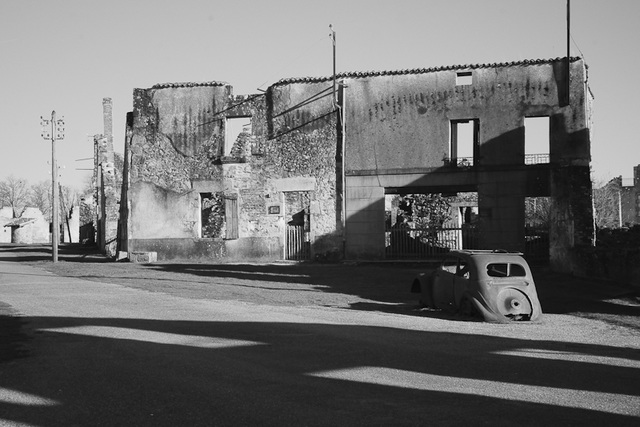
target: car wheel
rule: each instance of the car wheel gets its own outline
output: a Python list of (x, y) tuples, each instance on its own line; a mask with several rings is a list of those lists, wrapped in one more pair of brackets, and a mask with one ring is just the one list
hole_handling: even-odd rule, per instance
[(532, 305), (527, 296), (522, 292), (513, 288), (508, 288), (503, 290), (498, 294), (496, 303), (499, 313), (513, 320), (529, 320), (532, 314)]

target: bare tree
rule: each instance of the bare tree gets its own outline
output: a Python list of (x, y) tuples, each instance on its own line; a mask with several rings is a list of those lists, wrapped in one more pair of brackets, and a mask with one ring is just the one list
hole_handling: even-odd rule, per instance
[(52, 197), (51, 195), (52, 189), (50, 181), (41, 181), (38, 183), (31, 185), (30, 190), (30, 196), (28, 200), (28, 204), (39, 209), (42, 213), (45, 219), (49, 221), (51, 220), (51, 215)]
[(551, 201), (550, 197), (527, 197), (525, 200), (525, 222), (527, 226), (534, 227), (543, 227), (548, 228), (550, 223), (551, 213)]
[(29, 189), (26, 181), (15, 177), (14, 175), (10, 175), (7, 179), (0, 181), (0, 205), (7, 207), (11, 207), (13, 211), (13, 216), (16, 217), (21, 209), (25, 207), (29, 197)]
[(96, 198), (97, 194), (92, 176), (88, 176), (83, 183), (84, 185), (80, 192), (80, 224), (83, 225), (91, 223), (95, 220), (96, 212)]
[(65, 186), (60, 186), (59, 190), (60, 198), (60, 208), (63, 215), (68, 216), (72, 208), (78, 204), (79, 199), (77, 191), (69, 187)]
[(593, 196), (595, 215), (595, 220), (597, 228), (616, 228), (620, 226), (619, 213), (619, 199), (621, 195), (622, 187), (622, 177), (617, 177), (612, 179), (604, 185), (600, 185), (593, 190)]

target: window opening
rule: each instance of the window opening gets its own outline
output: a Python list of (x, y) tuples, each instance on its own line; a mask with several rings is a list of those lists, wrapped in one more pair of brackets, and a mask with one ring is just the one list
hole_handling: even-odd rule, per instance
[(460, 259), (460, 261), (456, 275), (462, 277), (466, 279), (468, 279), (470, 275), (469, 270), (469, 266), (466, 260)]
[(224, 204), (222, 206), (220, 194), (208, 192), (206, 193), (200, 193), (200, 238), (214, 238), (219, 237), (224, 224)]
[(479, 130), (479, 120), (475, 119), (459, 120), (451, 121), (450, 163), (454, 166), (462, 167), (473, 166), (474, 164), (476, 148), (478, 144)]
[(492, 277), (526, 277), (526, 272), (524, 267), (519, 264), (511, 263), (493, 263), (487, 265), (487, 274)]
[(455, 274), (457, 270), (458, 260), (455, 258), (446, 258), (442, 265), (442, 269), (452, 274)]
[(457, 86), (464, 85), (471, 85), (472, 83), (472, 72), (470, 71), (462, 71), (456, 73), (456, 84)]
[(519, 264), (510, 264), (510, 271), (509, 275), (512, 277), (522, 277), (526, 276), (526, 273), (524, 267)]
[(538, 164), (549, 163), (550, 143), (550, 132), (549, 117), (525, 117), (524, 121), (525, 133), (525, 164)]
[[(230, 117), (226, 118), (225, 127), (225, 133), (224, 156), (234, 156), (234, 147), (239, 148), (243, 150), (248, 147), (237, 147), (243, 143), (242, 135), (251, 134), (251, 117), (247, 116), (242, 117)], [(242, 157), (242, 155), (238, 155), (237, 157)]]

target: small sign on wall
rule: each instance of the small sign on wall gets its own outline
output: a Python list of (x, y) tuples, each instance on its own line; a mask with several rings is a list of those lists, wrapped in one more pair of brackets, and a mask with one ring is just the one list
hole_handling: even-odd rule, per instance
[(268, 204), (267, 207), (267, 214), (270, 215), (281, 215), (281, 204)]

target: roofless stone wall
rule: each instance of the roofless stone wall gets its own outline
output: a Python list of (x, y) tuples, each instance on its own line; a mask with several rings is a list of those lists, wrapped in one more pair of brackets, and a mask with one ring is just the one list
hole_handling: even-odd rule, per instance
[[(198, 84), (169, 84), (134, 90), (134, 110), (129, 121), (126, 161), (126, 231), (130, 251), (157, 250), (159, 259), (182, 256), (231, 259), (250, 258), (281, 259), (284, 255), (286, 227), (297, 224), (305, 228), (303, 244), (310, 244), (312, 254), (340, 251), (350, 258), (381, 258), (385, 257), (384, 193), (478, 192), (480, 243), (483, 249), (523, 250), (524, 244), (524, 197), (551, 196), (554, 213), (549, 237), (553, 265), (570, 272), (574, 265), (572, 250), (593, 242), (593, 226), (589, 175), (590, 153), (591, 97), (587, 83), (586, 64), (579, 58), (570, 58), (569, 64), (562, 59), (474, 65), (374, 73), (343, 73), (336, 76), (336, 86), (331, 78), (281, 80), (262, 94), (241, 97), (233, 96), (231, 86), (217, 82)], [(526, 163), (525, 118), (548, 117), (549, 128), (547, 162), (543, 164)], [(472, 123), (473, 135), (465, 165), (457, 164), (461, 144), (454, 136), (462, 123)], [(233, 135), (233, 126), (242, 117), (251, 125)], [(204, 211), (225, 217), (222, 224), (212, 223)]]
[[(335, 235), (336, 221), (335, 183), (336, 179), (336, 124), (331, 103), (322, 106), (305, 104), (304, 100), (320, 89), (304, 87), (303, 91), (280, 88), (267, 94), (234, 97), (229, 85), (213, 82), (200, 85), (188, 84), (159, 85), (134, 91), (134, 108), (128, 133), (130, 138), (126, 145), (127, 207), (127, 239), (129, 251), (157, 251), (159, 260), (186, 256), (213, 259), (231, 259), (254, 258), (282, 259), (285, 229), (298, 206), (287, 206), (285, 194), (296, 193), (303, 202), (310, 220), (309, 237), (319, 251), (336, 250), (341, 244), (341, 235), (334, 236), (334, 242), (325, 237)], [(250, 128), (229, 140), (230, 119), (245, 118)], [(221, 226), (207, 228), (203, 213), (206, 209), (224, 217)], [(268, 206), (277, 206), (279, 212), (269, 213)]]

